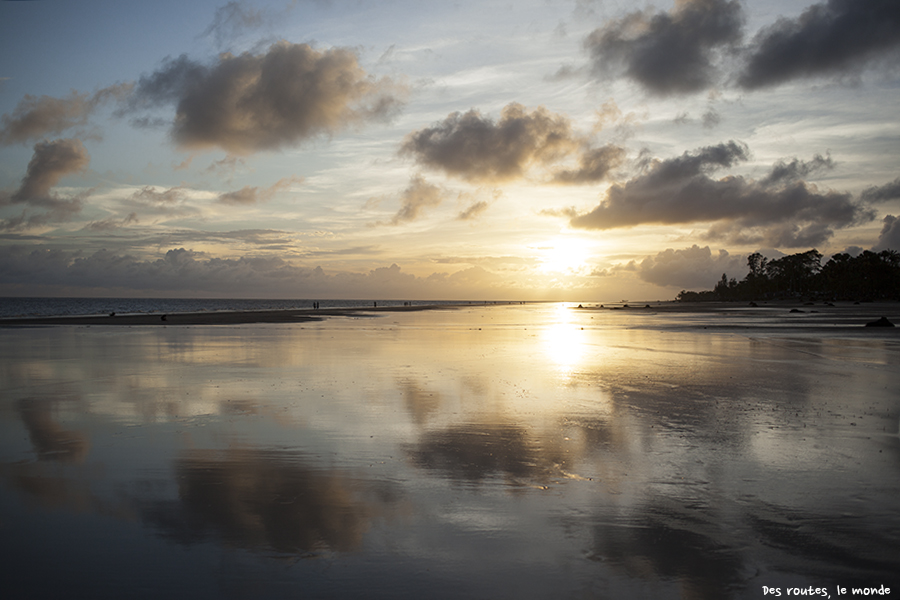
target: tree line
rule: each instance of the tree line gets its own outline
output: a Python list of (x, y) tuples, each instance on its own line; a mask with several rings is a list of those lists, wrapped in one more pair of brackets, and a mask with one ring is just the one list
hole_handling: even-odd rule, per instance
[(683, 290), (675, 297), (679, 301), (744, 301), (749, 300), (803, 298), (826, 300), (900, 300), (900, 253), (893, 250), (884, 250), (880, 252), (865, 251), (854, 257), (845, 253), (834, 254), (825, 264), (821, 264), (822, 255), (815, 248), (808, 251), (771, 260), (757, 252), (748, 256), (749, 272), (743, 280), (739, 281), (724, 274), (713, 290), (696, 292)]

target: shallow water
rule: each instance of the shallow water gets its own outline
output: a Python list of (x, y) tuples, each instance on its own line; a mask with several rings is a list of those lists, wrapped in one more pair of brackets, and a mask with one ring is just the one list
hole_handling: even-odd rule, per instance
[(836, 598), (836, 587), (885, 586), (900, 594), (900, 337), (890, 331), (787, 329), (747, 327), (747, 314), (671, 315), (618, 311), (581, 311), (560, 305), (527, 305), (386, 314), (375, 318), (335, 318), (307, 324), (147, 328), (55, 327), (0, 330), (0, 538), (5, 586), (14, 597), (125, 597), (266, 598), (270, 597), (471, 598), (762, 598), (766, 588), (824, 588)]

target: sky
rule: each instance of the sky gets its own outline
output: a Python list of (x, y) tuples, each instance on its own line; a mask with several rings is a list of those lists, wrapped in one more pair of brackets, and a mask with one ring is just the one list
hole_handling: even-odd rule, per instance
[(650, 3), (603, 0), (550, 0), (426, 2), (351, 0), (136, 2), (0, 1), (0, 296), (85, 296), (607, 301), (672, 299), (681, 290), (711, 289), (724, 273), (741, 280), (750, 252), (774, 258), (816, 248), (824, 255), (900, 248), (900, 6), (895, 0), (684, 0)]

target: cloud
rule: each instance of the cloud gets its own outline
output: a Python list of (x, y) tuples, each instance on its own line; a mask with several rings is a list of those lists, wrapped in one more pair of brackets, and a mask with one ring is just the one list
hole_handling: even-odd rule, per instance
[(775, 164), (770, 172), (760, 183), (765, 186), (770, 186), (794, 182), (802, 179), (817, 171), (826, 170), (832, 170), (835, 164), (830, 156), (823, 157), (817, 153), (809, 163), (795, 158), (788, 162), (780, 160)]
[[(460, 192), (457, 198), (459, 204), (466, 204), (465, 208), (459, 212), (456, 218), (461, 221), (471, 221), (476, 219), (482, 214), (487, 211), (490, 206), (500, 198), (503, 194), (502, 190), (498, 189), (488, 190), (482, 188), (473, 193), (467, 192)], [(489, 194), (488, 198), (484, 197)]]
[(854, 73), (871, 61), (900, 47), (900, 4), (892, 0), (829, 0), (811, 6), (795, 19), (782, 18), (759, 32), (748, 49), (747, 63), (738, 77), (738, 84), (745, 89), (756, 89), (780, 84), (794, 79)]
[(726, 239), (736, 243), (766, 243), (770, 245), (794, 247), (819, 244), (833, 236), (833, 229), (871, 220), (875, 213), (853, 200), (850, 194), (831, 191), (821, 193), (815, 186), (796, 179), (802, 174), (830, 165), (830, 160), (818, 156), (809, 163), (798, 161), (777, 163), (768, 175), (758, 181), (734, 175), (714, 179), (711, 172), (749, 159), (747, 146), (732, 142), (703, 148), (676, 158), (648, 163), (647, 171), (623, 184), (612, 185), (602, 203), (589, 212), (575, 216), (570, 222), (572, 227), (601, 230), (647, 224), (714, 223), (705, 237), (709, 239)]
[(227, 156), (220, 160), (212, 162), (203, 172), (210, 173), (222, 174), (227, 177), (229, 181), (239, 168), (246, 168), (247, 164), (244, 159), (233, 156)]
[(153, 186), (145, 186), (140, 190), (131, 194), (130, 199), (144, 204), (157, 205), (168, 205), (175, 204), (183, 200), (184, 196), (183, 188), (179, 186), (167, 189), (163, 191), (159, 191)]
[(0, 230), (17, 229), (28, 226), (66, 220), (82, 209), (83, 196), (63, 197), (51, 191), (63, 176), (84, 170), (90, 162), (90, 158), (82, 142), (77, 139), (57, 139), (59, 140), (40, 142), (34, 146), (34, 153), (20, 186), (15, 192), (9, 193), (0, 192), (0, 207), (19, 205), (23, 206), (23, 213), (18, 217), (0, 221)]
[(661, 96), (696, 92), (712, 84), (716, 70), (713, 64), (718, 52), (735, 46), (741, 40), (744, 21), (742, 8), (738, 0), (679, 0), (670, 12), (651, 13), (647, 11), (633, 12), (618, 20), (612, 21), (588, 35), (583, 44), (591, 56), (593, 73), (601, 78), (624, 70), (625, 75), (638, 83), (650, 93)]
[(625, 149), (611, 143), (602, 147), (587, 150), (579, 158), (579, 167), (574, 170), (562, 170), (554, 174), (553, 182), (564, 184), (582, 184), (598, 182), (608, 177), (613, 169), (621, 165), (625, 158), (626, 153)]
[(0, 144), (7, 145), (22, 143), (42, 138), (47, 135), (58, 135), (67, 129), (86, 125), (91, 114), (98, 106), (111, 99), (122, 99), (132, 90), (132, 84), (117, 84), (100, 90), (91, 95), (74, 91), (66, 98), (54, 98), (46, 95), (40, 96), (25, 95), (11, 114), (4, 114), (0, 120)]
[(475, 201), (457, 215), (457, 220), (473, 220), (486, 211), (489, 207), (491, 203), (481, 200), (483, 201)]
[(531, 165), (548, 165), (578, 148), (582, 142), (572, 131), (570, 122), (566, 117), (552, 113), (542, 106), (528, 113), (525, 107), (517, 103), (512, 103), (503, 108), (499, 121), (495, 122), (474, 109), (464, 113), (452, 113), (447, 118), (431, 127), (418, 130), (406, 136), (400, 150), (400, 155), (411, 156), (419, 165), (442, 171), (449, 175), (471, 181), (497, 182), (522, 177)]
[(417, 174), (411, 178), (409, 186), (402, 192), (400, 198), (401, 206), (390, 222), (393, 225), (415, 220), (420, 217), (425, 208), (438, 206), (444, 198), (444, 193), (442, 189), (435, 185), (428, 183), (422, 176)]
[(213, 21), (204, 32), (202, 36), (212, 36), (219, 49), (239, 37), (243, 32), (259, 28), (263, 23), (263, 12), (248, 7), (242, 2), (232, 1), (216, 9)]
[(319, 51), (306, 44), (297, 44), (281, 41), (271, 46), (265, 54), (223, 54), (209, 67), (183, 56), (166, 61), (159, 70), (140, 79), (124, 112), (134, 112), (174, 103), (178, 106), (171, 131), (174, 140), (182, 147), (190, 149), (220, 148), (234, 155), (244, 155), (258, 151), (281, 149), (320, 135), (330, 135), (351, 126), (392, 117), (401, 107), (406, 88), (387, 78), (374, 79), (359, 66), (356, 52), (347, 48), (335, 48)]
[[(11, 245), (0, 247), (0, 293), (23, 295), (169, 295), (176, 292), (182, 297), (234, 297), (235, 290), (245, 290), (244, 294), (264, 295), (271, 298), (358, 298), (362, 297), (422, 299), (429, 298), (462, 299), (516, 296), (516, 289), (497, 274), (478, 268), (451, 273), (434, 273), (424, 278), (404, 271), (397, 264), (375, 268), (363, 273), (340, 271), (327, 272), (320, 267), (309, 267), (274, 256), (246, 256), (235, 258), (218, 258), (184, 248), (173, 248), (158, 258), (146, 259), (105, 249), (89, 254), (39, 246)], [(250, 243), (261, 243), (280, 232), (237, 231), (230, 234), (207, 234), (209, 240), (248, 239)], [(284, 243), (292, 253), (305, 250), (297, 241)], [(177, 232), (154, 241), (161, 245), (176, 236)], [(143, 240), (141, 246), (148, 246), (149, 240)]]
[(124, 227), (134, 223), (138, 223), (139, 219), (136, 212), (131, 212), (126, 217), (119, 219), (120, 218), (111, 217), (89, 223), (84, 229), (91, 231), (110, 231)]
[(886, 215), (883, 220), (884, 225), (881, 231), (877, 243), (873, 248), (874, 252), (888, 249), (898, 251), (900, 251), (900, 218), (893, 215)]
[(719, 113), (713, 107), (709, 107), (706, 112), (702, 115), (701, 120), (702, 126), (706, 129), (712, 129), (721, 123), (721, 117)]
[(271, 186), (264, 188), (246, 186), (239, 190), (231, 192), (227, 192), (219, 195), (216, 202), (232, 205), (249, 205), (269, 200), (277, 193), (284, 190), (289, 189), (292, 184), (303, 182), (303, 178), (294, 176), (281, 179)]
[(649, 256), (639, 263), (637, 275), (646, 282), (665, 287), (675, 287), (683, 289), (710, 289), (724, 272), (731, 277), (741, 279), (747, 270), (745, 257), (731, 255), (723, 249), (714, 256), (709, 246), (701, 247), (695, 245), (691, 247), (677, 250), (668, 249), (653, 256)]
[(866, 189), (862, 192), (860, 197), (864, 202), (876, 203), (900, 199), (900, 177), (891, 182), (880, 186), (873, 186)]

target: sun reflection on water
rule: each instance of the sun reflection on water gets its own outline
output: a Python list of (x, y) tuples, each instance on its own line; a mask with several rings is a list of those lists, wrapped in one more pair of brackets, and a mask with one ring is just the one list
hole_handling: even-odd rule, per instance
[(552, 314), (553, 319), (542, 332), (541, 337), (543, 351), (556, 366), (560, 374), (567, 377), (583, 367), (591, 355), (588, 340), (590, 334), (580, 323), (580, 319), (566, 303), (560, 303)]

